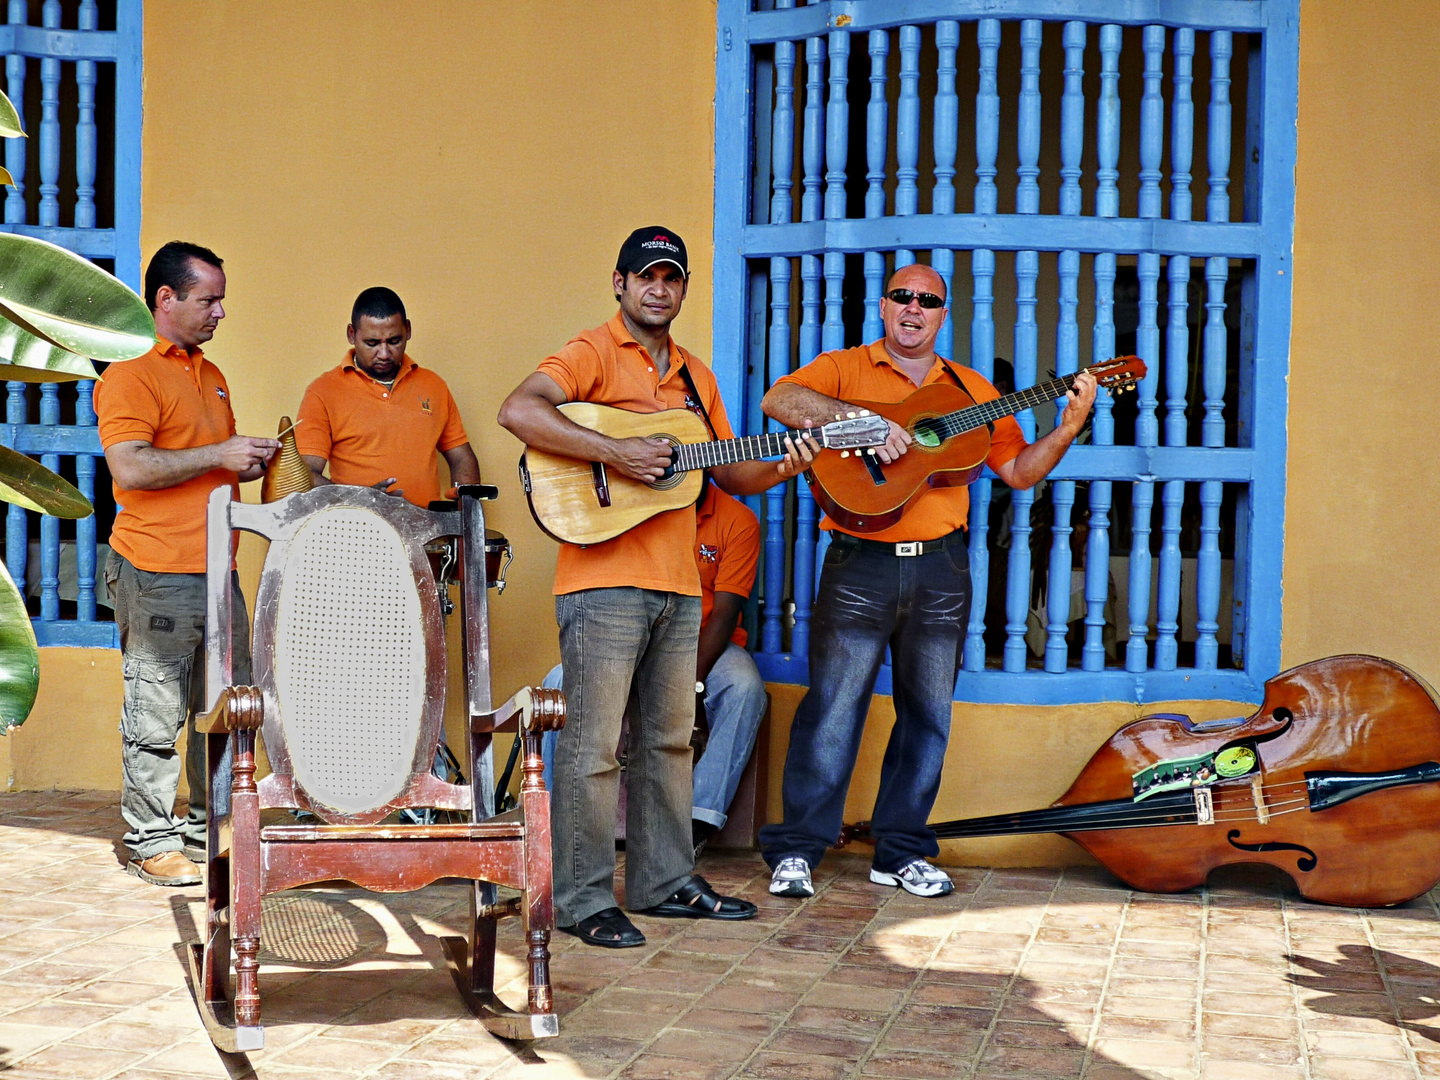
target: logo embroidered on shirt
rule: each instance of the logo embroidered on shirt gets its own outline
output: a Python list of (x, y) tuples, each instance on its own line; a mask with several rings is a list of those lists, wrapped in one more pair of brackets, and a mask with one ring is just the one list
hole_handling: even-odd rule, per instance
[(684, 400), (684, 407), (704, 419), (705, 419), (705, 413), (700, 402), (692, 394), (687, 391)]
[(719, 548), (715, 545), (701, 544), (699, 547), (699, 560), (710, 565), (718, 562)]
[(218, 396), (223, 400), (228, 400), (227, 394), (223, 388), (217, 386), (215, 389)]
[(422, 398), (420, 401), (420, 407), (422, 411), (428, 414), (432, 412), (430, 400), (429, 398)]

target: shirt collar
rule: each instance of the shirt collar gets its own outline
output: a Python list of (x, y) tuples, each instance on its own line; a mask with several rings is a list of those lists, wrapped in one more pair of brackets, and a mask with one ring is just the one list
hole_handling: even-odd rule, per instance
[(198, 362), (204, 359), (204, 353), (197, 345), (192, 352), (188, 352), (180, 346), (157, 334), (156, 339), (155, 349), (160, 355), (187, 362)]
[[(885, 365), (903, 377), (908, 378), (899, 368), (886, 348), (883, 338), (869, 344), (868, 348), (871, 361), (875, 366)], [(935, 359), (921, 384), (927, 383), (943, 376), (945, 369), (945, 359), (937, 353)]]
[[(622, 347), (631, 346), (639, 350), (648, 352), (631, 334), (625, 324), (621, 313), (617, 310), (616, 315), (606, 324), (616, 345)], [(673, 340), (673, 336), (666, 335), (671, 361), (667, 375), (688, 362), (689, 354)]]
[[(361, 370), (355, 362), (355, 351), (353, 347), (348, 350), (342, 366), (345, 370), (352, 371), (357, 375), (369, 381), (380, 383)], [(402, 357), (401, 365), (392, 386), (396, 384), (410, 372), (419, 366), (406, 352)]]

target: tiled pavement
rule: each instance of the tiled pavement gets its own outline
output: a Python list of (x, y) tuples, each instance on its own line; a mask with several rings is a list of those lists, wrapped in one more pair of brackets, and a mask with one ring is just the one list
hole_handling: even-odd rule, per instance
[[(553, 946), (562, 1036), (530, 1048), (500, 1043), (464, 1014), (440, 959), (437, 935), (461, 930), (462, 890), (446, 887), (386, 900), (358, 891), (301, 891), (267, 901), (261, 986), (268, 1048), (247, 1058), (217, 1055), (201, 1029), (177, 947), (194, 936), (200, 890), (161, 890), (125, 875), (117, 857), (118, 810), (108, 793), (0, 794), (0, 1070), (9, 1078), (218, 1077), (304, 1078), (591, 1077), (670, 1078), (1008, 1077), (1376, 1080), (1440, 1075), (1440, 918), (1434, 894), (1397, 910), (1356, 911), (1310, 905), (1271, 877), (1231, 875), (1202, 893), (1165, 897), (1131, 893), (1100, 871), (958, 871), (956, 895), (924, 901), (868, 884), (860, 856), (827, 858), (816, 898), (802, 905), (769, 897), (758, 857), (708, 856), (701, 868), (716, 885), (760, 902), (761, 918), (741, 924), (636, 920), (651, 940), (644, 949), (609, 952), (560, 936)], [(510, 998), (522, 1000), (519, 936), (511, 919), (503, 939)]]

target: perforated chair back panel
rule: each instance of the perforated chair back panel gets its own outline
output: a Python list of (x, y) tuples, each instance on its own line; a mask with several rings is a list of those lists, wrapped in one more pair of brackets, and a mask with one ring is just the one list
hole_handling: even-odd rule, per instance
[(274, 627), (275, 689), (294, 777), (315, 802), (350, 815), (383, 806), (403, 791), (409, 779), (421, 730), (426, 688), (426, 647), (420, 600), (404, 542), (393, 526), (369, 509), (340, 506), (315, 512), (297, 531), (289, 548)]

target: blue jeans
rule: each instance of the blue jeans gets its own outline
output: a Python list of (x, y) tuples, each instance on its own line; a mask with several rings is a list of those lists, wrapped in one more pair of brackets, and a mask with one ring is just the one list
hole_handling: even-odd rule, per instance
[(616, 904), (613, 886), (619, 769), (615, 751), (632, 689), (638, 708), (628, 747), (626, 906), (635, 911), (655, 906), (692, 878), (694, 861), (689, 822), (692, 796), (690, 735), (694, 712), (693, 686), (700, 619), (700, 597), (629, 587), (586, 590), (556, 597), (567, 721), (556, 739), (551, 797), (555, 912), (557, 925), (569, 926)]
[(878, 671), (888, 645), (891, 651), (896, 719), (883, 760), (879, 790), (872, 817), (876, 869), (891, 873), (915, 858), (938, 855), (938, 843), (927, 822), (937, 794), (949, 735), (954, 689), (969, 611), (970, 584), (965, 534), (955, 533), (945, 549), (910, 558), (859, 549), (837, 539), (827, 550), (811, 628), (809, 688), (794, 717), (783, 777), (783, 821), (760, 830), (763, 857), (773, 869), (785, 856), (799, 855), (814, 867), (840, 835), (845, 803)]
[[(705, 706), (709, 729), (707, 748), (694, 769), (692, 817), (720, 828), (726, 823), (728, 810), (753, 749), (766, 704), (766, 689), (753, 657), (743, 648), (731, 642), (715, 663), (706, 682)], [(543, 741), (546, 789), (552, 790), (556, 732), (546, 732)], [(544, 687), (559, 689), (563, 684), (563, 665), (556, 665), (545, 677)]]

